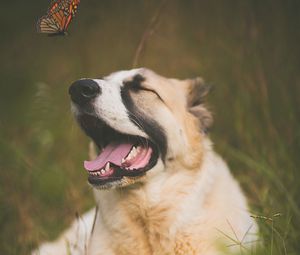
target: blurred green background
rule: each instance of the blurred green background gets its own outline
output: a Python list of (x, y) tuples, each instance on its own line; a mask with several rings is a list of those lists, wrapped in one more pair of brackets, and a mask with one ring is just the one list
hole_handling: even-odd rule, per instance
[[(169, 0), (162, 10), (155, 30), (149, 38), (139, 58), (138, 64), (152, 69), (165, 76), (180, 78), (201, 76), (215, 88), (207, 100), (214, 114), (215, 122), (211, 134), (216, 150), (228, 161), (233, 173), (239, 180), (249, 198), (252, 214), (256, 215), (261, 229), (261, 238), (264, 242), (262, 254), (300, 254), (300, 187), (300, 1), (282, 0), (247, 1), (197, 0)], [(44, 14), (49, 4), (48, 0), (16, 1), (1, 2), (0, 15), (0, 78), (0, 254), (26, 254), (41, 241), (55, 238), (78, 215), (93, 206), (92, 192), (86, 182), (86, 176), (82, 166), (83, 160), (87, 158), (88, 139), (81, 133), (70, 113), (70, 105), (67, 90), (72, 81), (82, 77), (99, 77), (120, 69), (128, 69), (132, 67), (134, 55), (143, 34), (158, 8), (160, 1), (125, 0), (82, 0), (78, 14), (70, 25), (68, 37), (49, 37), (35, 32), (35, 24), (38, 18)]]

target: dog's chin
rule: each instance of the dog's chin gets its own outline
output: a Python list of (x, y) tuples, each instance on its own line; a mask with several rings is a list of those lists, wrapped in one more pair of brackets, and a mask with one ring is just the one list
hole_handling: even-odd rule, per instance
[(90, 179), (88, 179), (90, 185), (94, 188), (100, 190), (108, 189), (121, 188), (130, 187), (135, 185), (136, 184), (141, 183), (143, 182), (145, 178), (145, 173), (144, 175), (137, 177), (129, 177), (125, 176), (118, 180), (106, 182), (105, 183), (97, 184), (91, 183)]
[(97, 158), (93, 160), (84, 162), (85, 169), (87, 170), (88, 176), (88, 181), (95, 189), (107, 189), (123, 187), (142, 182), (145, 177), (146, 173), (155, 167), (160, 156), (159, 149), (157, 145), (149, 139), (143, 137), (119, 132), (106, 124), (101, 120), (95, 117), (88, 115), (83, 115), (78, 117), (78, 121), (80, 125), (85, 132), (93, 141), (97, 146), (99, 150), (99, 154)]

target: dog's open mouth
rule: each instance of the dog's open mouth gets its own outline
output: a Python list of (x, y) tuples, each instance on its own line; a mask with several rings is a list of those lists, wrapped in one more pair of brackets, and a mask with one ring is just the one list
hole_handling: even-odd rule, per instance
[(85, 161), (84, 164), (85, 169), (88, 171), (89, 175), (88, 181), (92, 184), (102, 184), (113, 181), (118, 180), (125, 176), (134, 177), (142, 175), (153, 166), (157, 162), (153, 162), (158, 159), (154, 155), (154, 151), (153, 147), (150, 142), (146, 139), (139, 137), (132, 137), (132, 141), (117, 141), (113, 141), (106, 146), (101, 152), (95, 160), (89, 161)]
[(118, 181), (125, 177), (134, 178), (144, 175), (146, 171), (147, 171), (154, 167), (158, 159), (159, 151), (157, 146), (150, 140), (139, 136), (135, 136), (121, 133), (108, 126), (100, 120), (90, 116), (86, 116), (78, 120), (84, 130), (93, 140), (100, 150), (100, 154), (93, 160), (84, 162), (84, 167), (87, 171), (89, 175), (88, 180), (92, 185), (99, 186)]

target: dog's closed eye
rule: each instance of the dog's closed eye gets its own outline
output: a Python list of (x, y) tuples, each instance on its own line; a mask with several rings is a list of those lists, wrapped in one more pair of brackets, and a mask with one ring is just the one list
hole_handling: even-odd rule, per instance
[(143, 91), (150, 92), (154, 94), (162, 101), (164, 100), (160, 97), (160, 96), (155, 90), (145, 87), (144, 87), (142, 83), (145, 81), (145, 77), (139, 74), (138, 74), (134, 76), (132, 80), (124, 82), (124, 86), (128, 87), (130, 90), (136, 93)]

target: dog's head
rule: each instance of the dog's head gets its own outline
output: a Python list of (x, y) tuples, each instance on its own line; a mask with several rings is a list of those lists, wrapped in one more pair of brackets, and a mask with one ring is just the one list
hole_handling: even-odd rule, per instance
[(145, 176), (152, 176), (163, 171), (178, 171), (175, 166), (183, 165), (185, 169), (198, 169), (201, 163), (203, 149), (202, 140), (205, 133), (212, 121), (211, 115), (203, 105), (203, 97), (208, 93), (208, 88), (200, 78), (181, 80), (165, 78), (145, 68), (126, 71), (119, 71), (101, 79), (81, 79), (74, 82), (68, 90), (72, 100), (72, 109), (80, 126), (99, 148), (99, 156), (93, 160), (84, 162), (84, 166), (88, 173), (88, 181), (97, 188), (107, 188), (124, 186), (145, 180)]

